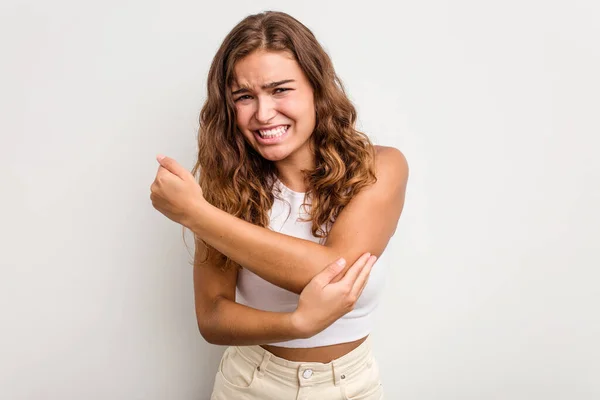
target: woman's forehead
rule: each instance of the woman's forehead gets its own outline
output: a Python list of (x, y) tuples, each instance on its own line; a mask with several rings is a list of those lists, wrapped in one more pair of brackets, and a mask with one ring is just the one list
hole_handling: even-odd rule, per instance
[(302, 72), (297, 62), (292, 57), (285, 53), (279, 52), (270, 52), (260, 51), (251, 54), (238, 61), (234, 67), (232, 85), (235, 88), (241, 88), (258, 89), (273, 83), (290, 79), (298, 81)]

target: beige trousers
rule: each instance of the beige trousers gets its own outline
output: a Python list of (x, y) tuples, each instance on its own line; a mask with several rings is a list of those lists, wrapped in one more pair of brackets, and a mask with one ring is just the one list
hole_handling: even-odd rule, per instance
[(369, 338), (359, 346), (349, 353), (329, 363), (305, 362), (294, 362), (278, 357), (258, 346), (233, 346), (228, 348), (223, 355), (216, 376), (211, 400), (349, 400), (383, 400), (383, 393), (378, 366), (372, 355)]

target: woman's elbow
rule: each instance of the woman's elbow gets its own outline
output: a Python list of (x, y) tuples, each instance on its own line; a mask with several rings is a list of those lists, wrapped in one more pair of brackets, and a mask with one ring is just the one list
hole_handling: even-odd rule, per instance
[(214, 317), (214, 313), (203, 310), (201, 311), (197, 309), (196, 314), (197, 325), (201, 335), (205, 341), (211, 344), (216, 344), (217, 339), (218, 335), (216, 331), (217, 324)]
[(213, 344), (214, 338), (214, 333), (212, 329), (203, 321), (199, 318), (198, 319), (198, 323), (197, 323), (199, 331), (203, 339), (207, 342), (211, 344)]
[(198, 319), (198, 326), (200, 333), (204, 340), (210, 344), (217, 345), (227, 345), (226, 340), (224, 340), (223, 335), (219, 334), (214, 324), (212, 324), (205, 320)]
[(218, 320), (219, 312), (216, 305), (209, 311), (204, 310), (203, 312), (196, 312), (197, 325), (200, 333), (204, 340), (210, 344), (217, 345), (229, 345), (230, 342), (220, 327), (220, 321)]

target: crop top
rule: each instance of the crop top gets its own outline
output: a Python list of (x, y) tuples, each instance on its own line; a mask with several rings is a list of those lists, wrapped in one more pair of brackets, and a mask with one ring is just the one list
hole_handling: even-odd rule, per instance
[[(375, 309), (380, 298), (384, 284), (387, 266), (384, 253), (378, 259), (372, 269), (366, 286), (352, 311), (343, 316), (331, 325), (319, 333), (307, 339), (298, 339), (282, 342), (269, 344), (275, 346), (295, 348), (304, 348), (324, 346), (355, 341), (369, 334), (372, 327), (372, 313)], [(270, 219), (270, 230), (322, 244), (326, 241), (311, 234), (312, 221), (301, 221), (308, 216), (302, 206), (306, 194), (293, 191), (285, 186), (277, 179), (274, 186), (275, 196), (274, 203), (269, 213)], [(293, 312), (297, 307), (299, 295), (270, 283), (243, 267), (238, 274), (236, 293), (236, 302), (258, 309), (275, 312)]]

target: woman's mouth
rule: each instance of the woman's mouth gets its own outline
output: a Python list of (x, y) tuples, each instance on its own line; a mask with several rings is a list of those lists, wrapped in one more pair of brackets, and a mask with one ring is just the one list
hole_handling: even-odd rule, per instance
[(253, 131), (259, 142), (266, 144), (270, 144), (279, 142), (282, 138), (286, 136), (290, 125), (281, 125), (272, 129), (264, 130), (259, 130)]

